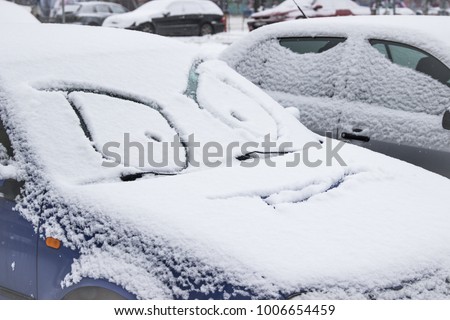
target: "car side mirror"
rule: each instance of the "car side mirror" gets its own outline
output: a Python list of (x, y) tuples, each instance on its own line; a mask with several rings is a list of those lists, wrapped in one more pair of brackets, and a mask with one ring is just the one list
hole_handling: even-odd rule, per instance
[(448, 109), (444, 114), (443, 116), (442, 125), (444, 129), (449, 130), (450, 130), (450, 112)]
[(323, 8), (323, 6), (319, 4), (317, 6), (316, 4), (313, 8), (314, 11), (317, 11)]
[(165, 11), (161, 14), (163, 14), (163, 17), (167, 17), (170, 16), (170, 12), (169, 11)]

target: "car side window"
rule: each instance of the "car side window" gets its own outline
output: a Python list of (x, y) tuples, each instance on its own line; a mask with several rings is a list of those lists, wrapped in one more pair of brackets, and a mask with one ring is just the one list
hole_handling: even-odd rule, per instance
[(279, 41), (280, 45), (291, 50), (292, 51), (299, 54), (314, 53), (321, 53), (331, 49), (346, 40), (345, 38), (317, 37), (290, 37), (288, 38), (280, 38)]
[(381, 40), (368, 40), (373, 47), (394, 63), (428, 75), (446, 85), (450, 87), (450, 70), (446, 65), (430, 54), (420, 49), (404, 44)]
[(84, 5), (86, 6), (82, 6), (80, 10), (80, 13), (90, 14), (91, 13), (95, 13), (96, 11), (95, 7), (91, 5)]
[(113, 13), (124, 13), (126, 12), (125, 8), (120, 5), (112, 5), (111, 4), (110, 9)]
[(97, 5), (96, 7), (96, 11), (99, 13), (111, 13), (111, 11), (108, 5)]

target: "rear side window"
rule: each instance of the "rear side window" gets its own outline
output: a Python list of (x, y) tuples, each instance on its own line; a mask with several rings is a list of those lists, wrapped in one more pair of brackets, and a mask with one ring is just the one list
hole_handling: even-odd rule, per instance
[(407, 45), (399, 43), (381, 40), (371, 39), (373, 40), (369, 40), (370, 44), (387, 58), (394, 63), (428, 75), (446, 85), (450, 87), (450, 69), (435, 57), (420, 49)]
[(111, 11), (108, 5), (97, 5), (96, 7), (96, 11), (99, 13), (111, 13)]
[(114, 13), (123, 13), (128, 11), (124, 8), (124, 7), (120, 5), (115, 5), (115, 4), (110, 6), (110, 10)]
[(96, 13), (95, 7), (91, 5), (83, 5), (85, 6), (81, 6), (80, 11), (80, 13), (84, 13), (87, 14), (92, 13)]
[(294, 38), (280, 38), (279, 41), (280, 45), (291, 50), (292, 51), (299, 54), (314, 53), (321, 53), (333, 48), (347, 39), (343, 38), (317, 37), (296, 37)]

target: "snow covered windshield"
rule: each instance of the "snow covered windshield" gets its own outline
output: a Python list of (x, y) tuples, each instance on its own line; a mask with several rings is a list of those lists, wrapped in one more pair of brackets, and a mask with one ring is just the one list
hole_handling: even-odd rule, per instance
[[(26, 127), (27, 140), (34, 145), (47, 174), (55, 181), (82, 183), (149, 175), (173, 175), (212, 168), (206, 158), (222, 166), (239, 165), (245, 156), (252, 153), (284, 153), (302, 149), (306, 142), (319, 141), (319, 137), (310, 132), (272, 99), (252, 85), (221, 61), (206, 61), (200, 64), (197, 48), (182, 45), (164, 38), (129, 32), (124, 35), (125, 45), (114, 40), (125, 31), (111, 30), (94, 30), (90, 33), (83, 33), (82, 40), (89, 54), (80, 50), (79, 41), (67, 43), (67, 37), (81, 37), (77, 30), (48, 25), (36, 31), (43, 36), (50, 28), (54, 37), (49, 46), (42, 46), (36, 54), (42, 63), (21, 63), (29, 58), (25, 55), (13, 54), (13, 50), (2, 52), (4, 63), (15, 66), (3, 70), (5, 83), (12, 86), (23, 83), (34, 104), (25, 104), (25, 100), (14, 96), (17, 90), (12, 90), (8, 100), (17, 100), (19, 105), (15, 112), (23, 112), (20, 126)], [(64, 59), (55, 58), (55, 51), (78, 60), (76, 69)], [(262, 145), (266, 137), (277, 144), (267, 151)], [(213, 157), (206, 156), (218, 145), (224, 152)], [(280, 152), (282, 142), (289, 142), (293, 145)], [(3, 36), (6, 42), (13, 38), (6, 31)], [(55, 136), (60, 137), (49, 146), (47, 142)], [(27, 34), (26, 30), (17, 30), (20, 36)], [(40, 114), (30, 113), (29, 109), (38, 110)], [(182, 46), (184, 55), (177, 54)], [(193, 94), (189, 93), (189, 86), (193, 86)], [(18, 43), (16, 52), (22, 52)], [(39, 123), (49, 123), (43, 128)], [(192, 74), (196, 80), (192, 83)]]

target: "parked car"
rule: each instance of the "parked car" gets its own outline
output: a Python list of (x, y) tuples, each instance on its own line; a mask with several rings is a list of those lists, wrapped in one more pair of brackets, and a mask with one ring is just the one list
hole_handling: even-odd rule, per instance
[(208, 35), (225, 31), (225, 17), (221, 9), (214, 3), (208, 0), (153, 0), (143, 5), (134, 11), (124, 14), (112, 16), (104, 21), (103, 26), (110, 27), (131, 29), (163, 35)]
[(378, 7), (377, 6), (376, 2), (374, 2), (372, 6), (372, 10), (378, 15), (394, 15), (392, 14), (399, 15), (416, 15), (416, 12), (409, 8), (407, 6), (403, 1), (396, 1), (395, 4), (395, 9), (394, 11), (393, 3), (391, 2), (382, 1)]
[(260, 27), (274, 23), (305, 18), (296, 5), (298, 4), (308, 18), (319, 17), (341, 16), (356, 15), (370, 15), (370, 9), (359, 5), (353, 1), (349, 0), (295, 0), (285, 0), (276, 7), (257, 12), (251, 15), (251, 19), (247, 22), (249, 30), (251, 31)]
[(450, 20), (445, 17), (410, 16), (406, 17), (373, 16), (364, 18), (314, 19), (284, 23), (257, 32), (232, 45), (222, 54), (222, 58), (233, 68), (263, 89), (284, 106), (298, 108), (301, 114), (301, 120), (307, 127), (320, 134), (330, 130), (335, 137), (412, 163), (450, 178), (450, 132), (443, 119), (449, 116), (450, 96), (450, 43), (444, 31), (450, 24)]
[(0, 0), (0, 27), (2, 26), (14, 24), (30, 23), (34, 24), (39, 22), (35, 17), (22, 6), (4, 0)]
[[(2, 47), (0, 51), (0, 179), (0, 295), (14, 298), (49, 299), (74, 298), (206, 299), (285, 298), (298, 295), (302, 298), (448, 298), (450, 294), (447, 281), (450, 270), (450, 217), (448, 213), (448, 179), (411, 165), (362, 148), (318, 136), (307, 129), (292, 115), (261, 90), (219, 60), (202, 60), (200, 49), (164, 37), (113, 29), (43, 24), (7, 30), (0, 28)], [(208, 153), (214, 155), (211, 163), (206, 162)]]
[[(119, 4), (109, 2), (95, 1), (90, 2), (83, 2), (77, 3), (73, 5), (68, 5), (65, 11), (66, 12), (65, 21), (67, 23), (71, 23), (94, 26), (101, 26), (106, 18), (112, 15), (124, 13), (128, 11), (126, 8)], [(62, 22), (62, 9), (59, 9), (56, 13), (55, 18), (55, 22), (60, 23)]]
[[(429, 6), (427, 13), (429, 15), (438, 15), (449, 16), (450, 14), (450, 8), (431, 7), (430, 8)], [(417, 14), (423, 14), (423, 11), (421, 11)]]

